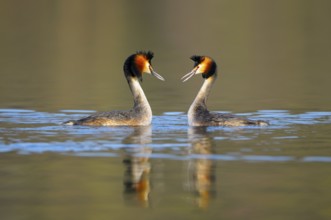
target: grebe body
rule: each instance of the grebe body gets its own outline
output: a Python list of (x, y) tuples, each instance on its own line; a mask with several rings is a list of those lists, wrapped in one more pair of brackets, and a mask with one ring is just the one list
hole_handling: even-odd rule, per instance
[(183, 83), (189, 79), (193, 76), (197, 74), (201, 74), (204, 79), (204, 82), (196, 97), (190, 107), (188, 113), (188, 122), (190, 126), (246, 126), (251, 125), (264, 126), (268, 125), (268, 122), (260, 120), (251, 120), (240, 117), (230, 114), (225, 114), (214, 112), (210, 112), (207, 108), (206, 104), (208, 96), (213, 85), (217, 78), (217, 66), (215, 62), (211, 57), (205, 56), (192, 56), (191, 59), (195, 62), (193, 70), (187, 74), (182, 77)]
[(127, 58), (124, 64), (124, 74), (126, 78), (131, 91), (133, 95), (134, 105), (132, 109), (125, 111), (114, 111), (97, 113), (81, 119), (77, 120), (72, 120), (62, 123), (68, 125), (76, 125), (99, 126), (143, 126), (150, 125), (152, 120), (152, 110), (141, 86), (139, 81), (142, 81), (142, 74), (150, 74), (161, 80), (164, 80), (164, 78), (155, 72), (152, 67), (151, 62), (153, 57), (153, 53), (149, 51), (147, 52), (140, 51), (132, 55)]

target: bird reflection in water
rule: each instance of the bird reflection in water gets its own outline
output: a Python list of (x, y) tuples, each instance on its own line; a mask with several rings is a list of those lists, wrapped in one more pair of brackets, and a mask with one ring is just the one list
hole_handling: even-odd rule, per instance
[(214, 144), (212, 138), (208, 135), (207, 131), (207, 127), (190, 127), (188, 131), (188, 137), (191, 144), (189, 149), (190, 157), (191, 158), (188, 163), (188, 189), (196, 195), (195, 201), (199, 208), (207, 208), (209, 204), (211, 199), (215, 194), (215, 161), (210, 157), (213, 153), (214, 148)]
[(144, 207), (149, 207), (150, 182), (149, 175), (151, 169), (149, 161), (149, 157), (152, 151), (148, 144), (151, 143), (151, 126), (139, 126), (133, 128), (134, 130), (130, 135), (123, 140), (123, 143), (131, 146), (124, 149), (125, 150), (123, 162), (125, 166), (124, 179), (124, 196), (126, 200), (130, 202), (132, 201), (137, 202)]

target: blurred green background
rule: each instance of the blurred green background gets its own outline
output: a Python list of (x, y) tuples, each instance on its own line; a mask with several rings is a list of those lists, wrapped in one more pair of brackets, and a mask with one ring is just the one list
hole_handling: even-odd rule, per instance
[(153, 61), (154, 70), (166, 78), (165, 83), (149, 76), (144, 77), (143, 87), (156, 115), (169, 111), (187, 111), (202, 82), (201, 76), (197, 77), (184, 84), (179, 79), (192, 68), (193, 62), (188, 59), (193, 54), (208, 55), (214, 58), (218, 64), (220, 77), (212, 92), (209, 103), (210, 109), (240, 112), (262, 109), (313, 110), (330, 110), (331, 52), (331, 0), (231, 0), (183, 1), (171, 0), (165, 1), (63, 0), (33, 0), (29, 1), (9, 0), (0, 0), (0, 78), (0, 108), (15, 108), (34, 109), (44, 111), (57, 111), (61, 109), (91, 109), (101, 111), (111, 109), (126, 109), (132, 106), (132, 98), (122, 71), (122, 66), (126, 57), (138, 50), (152, 50), (155, 54)]

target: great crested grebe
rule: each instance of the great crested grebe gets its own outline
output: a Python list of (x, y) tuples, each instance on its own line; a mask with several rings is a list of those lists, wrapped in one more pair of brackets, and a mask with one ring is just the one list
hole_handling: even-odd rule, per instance
[(195, 99), (191, 105), (188, 112), (188, 122), (190, 126), (245, 126), (249, 125), (266, 126), (268, 125), (268, 122), (260, 120), (250, 120), (232, 115), (233, 114), (224, 114), (215, 112), (211, 112), (207, 109), (206, 102), (211, 89), (214, 83), (217, 78), (217, 66), (215, 62), (211, 57), (205, 56), (192, 56), (191, 59), (195, 62), (193, 70), (187, 74), (182, 77), (183, 83), (189, 79), (193, 76), (197, 74), (202, 74), (202, 77), (205, 79), (203, 84)]
[(62, 123), (68, 125), (77, 125), (100, 126), (143, 126), (150, 125), (152, 120), (152, 111), (148, 101), (140, 84), (139, 81), (142, 81), (142, 74), (150, 74), (163, 81), (164, 81), (164, 78), (155, 72), (152, 67), (151, 62), (153, 57), (153, 53), (149, 51), (147, 52), (139, 51), (132, 55), (127, 58), (124, 64), (123, 70), (131, 91), (133, 95), (134, 100), (134, 104), (133, 108), (127, 111), (114, 111), (97, 113), (81, 119), (77, 120), (72, 120)]

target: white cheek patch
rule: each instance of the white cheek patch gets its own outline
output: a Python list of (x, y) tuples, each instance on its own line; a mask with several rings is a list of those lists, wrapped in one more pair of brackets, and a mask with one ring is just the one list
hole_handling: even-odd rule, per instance
[(151, 73), (150, 68), (150, 64), (147, 62), (146, 62), (143, 72), (151, 74), (149, 73)]
[(196, 74), (200, 74), (204, 73), (206, 69), (206, 65), (204, 64), (199, 64), (199, 68), (197, 69)]

